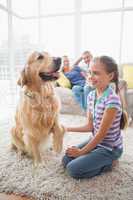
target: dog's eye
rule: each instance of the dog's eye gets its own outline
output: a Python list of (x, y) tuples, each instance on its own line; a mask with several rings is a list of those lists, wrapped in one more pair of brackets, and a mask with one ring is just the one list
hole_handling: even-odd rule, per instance
[(38, 60), (44, 59), (44, 56), (42, 54), (38, 54), (40, 55), (37, 57), (37, 61)]

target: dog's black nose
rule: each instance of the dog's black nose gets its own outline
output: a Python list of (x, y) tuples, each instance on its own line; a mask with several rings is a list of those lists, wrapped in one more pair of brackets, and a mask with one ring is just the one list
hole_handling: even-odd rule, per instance
[(60, 68), (61, 64), (61, 58), (59, 57), (55, 57), (53, 58), (54, 66), (55, 70), (58, 70)]

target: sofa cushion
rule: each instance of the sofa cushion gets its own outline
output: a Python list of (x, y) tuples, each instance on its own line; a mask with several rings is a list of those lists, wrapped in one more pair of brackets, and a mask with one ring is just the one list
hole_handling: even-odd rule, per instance
[(123, 79), (127, 82), (127, 86), (128, 88), (132, 88), (133, 90), (133, 65), (123, 65)]
[(77, 104), (73, 96), (72, 91), (71, 89), (59, 87), (55, 87), (55, 90), (61, 101), (61, 113), (64, 114), (70, 114), (85, 115), (85, 113), (80, 107), (78, 103)]
[(56, 82), (59, 86), (67, 88), (70, 88), (71, 90), (72, 85), (71, 87), (71, 83), (70, 80), (62, 73), (64, 72), (60, 72), (60, 76), (58, 80)]

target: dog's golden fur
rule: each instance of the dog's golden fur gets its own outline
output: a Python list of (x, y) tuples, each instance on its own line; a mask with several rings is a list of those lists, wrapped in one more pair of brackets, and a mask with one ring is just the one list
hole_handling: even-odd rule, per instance
[(22, 88), (22, 92), (19, 104), (17, 108), (15, 119), (15, 126), (11, 129), (12, 137), (12, 146), (16, 148), (19, 151), (24, 152), (28, 154), (33, 157), (34, 162), (37, 163), (41, 160), (40, 151), (40, 145), (44, 142), (46, 142), (51, 132), (52, 133), (53, 143), (53, 147), (54, 151), (59, 152), (61, 151), (63, 142), (64, 128), (60, 124), (58, 118), (59, 108), (60, 108), (58, 99), (55, 93), (54, 94), (54, 89), (53, 85), (51, 81), (43, 81), (39, 76), (39, 72), (49, 72), (52, 68), (52, 58), (46, 53), (43, 54), (43, 58), (38, 59), (39, 56), (37, 52), (34, 52), (29, 58), (27, 63), (19, 78), (18, 83)]

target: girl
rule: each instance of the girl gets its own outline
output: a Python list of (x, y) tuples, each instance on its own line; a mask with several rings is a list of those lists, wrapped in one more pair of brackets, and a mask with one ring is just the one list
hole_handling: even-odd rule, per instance
[[(102, 56), (100, 57), (94, 58), (90, 65), (90, 80), (95, 89), (91, 91), (88, 97), (88, 112), (87, 116), (88, 116), (87, 124), (81, 127), (70, 127), (66, 128), (66, 131), (77, 132), (88, 132), (92, 131), (93, 135), (91, 140), (79, 145), (76, 147), (74, 146), (67, 149), (64, 157), (63, 158), (63, 165), (67, 170), (70, 176), (77, 179), (82, 178), (90, 178), (100, 174), (111, 169), (114, 160), (116, 160), (121, 156), (123, 149), (122, 138), (120, 129), (122, 109), (120, 99), (118, 94), (118, 69), (117, 65), (113, 59), (107, 56)], [(110, 82), (115, 82), (116, 88), (116, 93), (111, 86)]]

